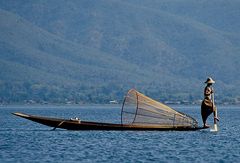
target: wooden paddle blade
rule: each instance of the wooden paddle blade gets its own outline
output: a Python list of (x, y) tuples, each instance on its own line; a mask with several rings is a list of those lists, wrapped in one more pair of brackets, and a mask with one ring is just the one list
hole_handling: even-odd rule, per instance
[(218, 131), (218, 127), (217, 124), (214, 124), (213, 128), (209, 130), (212, 132), (217, 132)]

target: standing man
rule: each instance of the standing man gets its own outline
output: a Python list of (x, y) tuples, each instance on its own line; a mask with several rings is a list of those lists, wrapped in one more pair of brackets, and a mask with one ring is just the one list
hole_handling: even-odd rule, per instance
[(216, 113), (216, 106), (214, 106), (213, 97), (214, 90), (213, 89), (212, 84), (216, 83), (215, 82), (210, 76), (209, 79), (208, 77), (205, 83), (207, 84), (204, 90), (204, 100), (202, 102), (201, 108), (201, 112), (203, 123), (203, 127), (205, 128), (209, 128), (209, 127), (206, 123), (206, 121), (209, 115), (212, 113), (214, 114), (214, 118), (218, 121), (219, 121), (217, 116)]

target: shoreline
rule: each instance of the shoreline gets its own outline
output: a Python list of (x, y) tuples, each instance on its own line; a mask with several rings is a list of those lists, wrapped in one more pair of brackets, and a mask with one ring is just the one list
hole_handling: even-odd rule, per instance
[[(51, 108), (51, 107), (54, 108), (58, 107), (60, 108), (64, 108), (68, 107), (73, 108), (82, 108), (86, 107), (95, 108), (100, 107), (113, 108), (115, 107), (122, 108), (122, 104), (97, 104), (91, 103), (93, 104), (0, 104), (0, 108), (7, 108), (24, 107), (34, 107), (39, 108), (37, 107), (46, 108), (44, 107)], [(164, 104), (173, 108), (176, 107), (183, 107), (181, 106), (188, 107), (201, 107), (201, 105), (197, 104)], [(222, 104), (217, 104), (218, 107), (227, 107), (225, 106), (232, 107), (239, 107), (240, 109), (240, 104), (228, 104), (230, 105)]]

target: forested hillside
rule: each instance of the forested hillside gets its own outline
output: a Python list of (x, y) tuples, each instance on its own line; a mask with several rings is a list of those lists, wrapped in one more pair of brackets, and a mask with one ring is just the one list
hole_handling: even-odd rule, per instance
[(240, 70), (240, 2), (236, 0), (229, 2), (223, 0), (203, 1), (178, 0), (166, 1), (153, 0), (149, 1), (139, 0), (83, 0), (79, 1), (49, 0), (34, 1), (0, 0), (0, 103), (21, 103), (25, 102), (50, 103), (106, 103), (114, 98), (120, 101), (128, 89), (135, 88), (158, 100), (165, 101), (194, 101), (202, 98), (202, 90), (204, 86), (204, 82), (208, 76), (212, 76), (216, 81), (216, 96), (219, 101), (233, 101), (239, 98)]

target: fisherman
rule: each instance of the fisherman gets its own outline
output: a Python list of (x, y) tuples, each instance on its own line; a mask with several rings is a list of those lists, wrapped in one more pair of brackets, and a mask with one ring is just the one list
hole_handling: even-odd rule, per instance
[(216, 114), (216, 106), (214, 105), (213, 96), (214, 91), (212, 85), (216, 82), (210, 77), (208, 78), (207, 79), (205, 83), (207, 84), (204, 90), (204, 100), (202, 102), (201, 108), (201, 112), (203, 123), (203, 127), (205, 128), (209, 128), (209, 127), (206, 123), (206, 121), (209, 115), (212, 113), (214, 114), (214, 119), (218, 121), (219, 121), (219, 120)]

